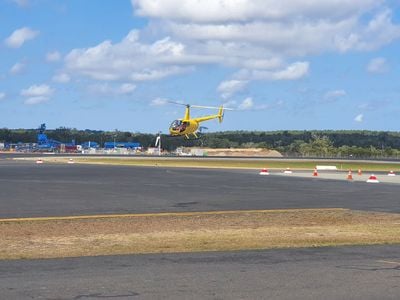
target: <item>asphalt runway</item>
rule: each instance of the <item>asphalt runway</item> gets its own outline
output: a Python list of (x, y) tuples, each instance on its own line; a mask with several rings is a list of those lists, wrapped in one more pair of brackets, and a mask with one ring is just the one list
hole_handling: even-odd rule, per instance
[[(205, 253), (112, 256), (38, 260), (0, 261), (0, 298), (9, 299), (311, 299), (400, 299), (400, 245), (382, 246), (321, 248)], [(258, 171), (181, 168), (164, 168), (66, 164), (48, 164), (38, 165), (33, 162), (18, 162), (0, 159), (0, 218), (43, 216), (52, 216), (181, 211), (337, 207), (375, 211), (400, 212), (400, 184), (377, 184), (285, 176), (259, 176)]]
[(164, 212), (231, 210), (302, 208), (327, 208), (338, 207), (362, 210), (393, 212), (400, 213), (400, 185), (388, 184), (367, 184), (363, 182), (351, 182), (335, 180), (322, 180), (318, 178), (305, 178), (285, 176), (259, 176), (256, 170), (244, 170), (144, 167), (66, 164), (48, 164), (38, 165), (33, 162), (19, 162), (3, 160), (0, 163), (0, 218), (52, 216)]
[(91, 257), (41, 260), (0, 261), (0, 294), (2, 299), (400, 299), (400, 245), (392, 246), (346, 247), (253, 251), (222, 253), (200, 253)]

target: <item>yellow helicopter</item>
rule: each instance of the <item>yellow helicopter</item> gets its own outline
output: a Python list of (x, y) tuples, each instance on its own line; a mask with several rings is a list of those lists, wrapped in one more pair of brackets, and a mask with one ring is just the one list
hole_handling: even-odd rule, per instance
[[(223, 121), (224, 110), (228, 110), (221, 105), (220, 107), (202, 106), (193, 105), (180, 103), (176, 102), (170, 102), (170, 103), (187, 106), (186, 107), (184, 118), (175, 120), (171, 124), (169, 130), (171, 136), (185, 136), (188, 140), (192, 134), (195, 138), (199, 138), (197, 134), (199, 128), (199, 124), (202, 122), (214, 119), (218, 119), (220, 123)], [(193, 118), (190, 117), (190, 108), (197, 108), (218, 109), (218, 113), (213, 115), (209, 115), (201, 117)]]

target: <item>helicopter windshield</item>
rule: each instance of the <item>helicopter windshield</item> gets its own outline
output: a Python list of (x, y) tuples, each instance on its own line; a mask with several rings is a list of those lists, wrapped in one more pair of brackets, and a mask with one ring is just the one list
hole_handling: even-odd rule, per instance
[(190, 124), (190, 122), (184, 121), (186, 122), (182, 122), (182, 120), (177, 120), (173, 121), (170, 127), (170, 130), (175, 131), (184, 132)]
[(180, 120), (175, 120), (171, 123), (170, 128), (170, 129), (176, 131), (180, 129), (182, 124), (182, 121)]

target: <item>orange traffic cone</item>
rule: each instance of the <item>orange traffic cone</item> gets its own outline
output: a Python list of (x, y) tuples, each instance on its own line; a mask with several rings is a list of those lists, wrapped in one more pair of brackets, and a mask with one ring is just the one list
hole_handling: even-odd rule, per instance
[(260, 171), (259, 175), (269, 175), (269, 173), (267, 169), (265, 168), (264, 168)]
[(360, 169), (358, 169), (358, 175), (361, 176), (362, 174), (362, 170)]
[(313, 176), (318, 176), (317, 168), (315, 167), (314, 169)]
[(352, 172), (351, 169), (350, 169), (347, 176), (347, 180), (353, 180)]

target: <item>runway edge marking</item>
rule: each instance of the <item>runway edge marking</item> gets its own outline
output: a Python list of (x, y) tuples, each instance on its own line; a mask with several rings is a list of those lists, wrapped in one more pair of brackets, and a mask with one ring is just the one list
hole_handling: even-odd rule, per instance
[(382, 263), (390, 264), (394, 264), (400, 266), (400, 262), (395, 261), (381, 260), (377, 260), (377, 262)]
[(186, 216), (209, 215), (236, 214), (241, 214), (246, 213), (250, 214), (257, 213), (271, 213), (294, 212), (321, 211), (349, 211), (349, 209), (343, 208), (308, 208), (306, 209), (287, 209), (265, 210), (240, 210), (218, 211), (190, 212), (174, 212), (154, 213), (120, 214), (98, 215), (67, 216), (51, 217), (36, 217), (18, 218), (14, 218), (0, 219), (0, 223), (13, 222), (26, 222), (45, 221), (70, 220), (93, 219), (123, 218), (136, 217), (151, 217), (174, 216)]

